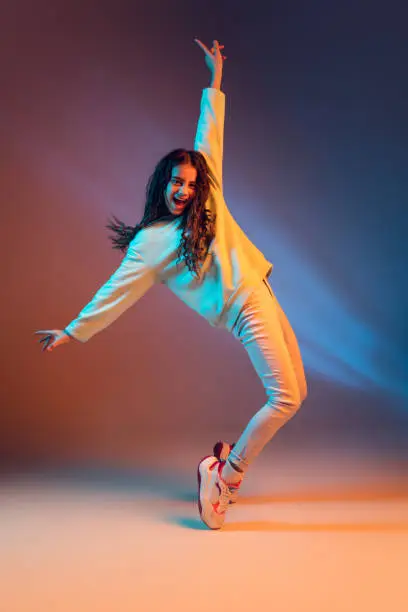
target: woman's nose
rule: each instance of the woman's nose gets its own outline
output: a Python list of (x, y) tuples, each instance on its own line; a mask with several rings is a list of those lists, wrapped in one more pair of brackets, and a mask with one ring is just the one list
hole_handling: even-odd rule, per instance
[(182, 196), (184, 196), (188, 195), (188, 187), (184, 185), (185, 186), (180, 186), (178, 190), (178, 194)]

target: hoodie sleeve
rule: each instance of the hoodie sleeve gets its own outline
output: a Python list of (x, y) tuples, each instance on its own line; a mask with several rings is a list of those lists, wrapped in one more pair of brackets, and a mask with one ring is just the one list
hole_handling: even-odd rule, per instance
[(205, 88), (202, 94), (200, 111), (195, 140), (194, 149), (203, 153), (206, 159), (214, 185), (218, 189), (222, 192), (222, 169), (224, 128), (225, 110), (225, 94), (219, 90), (214, 88)]
[(150, 287), (155, 283), (155, 270), (147, 265), (141, 250), (139, 236), (144, 232), (141, 232), (132, 242), (129, 246), (126, 254), (119, 267), (110, 278), (97, 292), (92, 299), (82, 310), (79, 314), (64, 330), (80, 342), (85, 342), (108, 326), (145, 294)]

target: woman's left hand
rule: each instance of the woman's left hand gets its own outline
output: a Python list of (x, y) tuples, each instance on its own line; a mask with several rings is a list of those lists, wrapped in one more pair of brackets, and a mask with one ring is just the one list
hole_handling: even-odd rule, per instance
[(213, 46), (211, 50), (208, 49), (206, 45), (202, 43), (199, 39), (194, 39), (198, 46), (204, 51), (206, 64), (211, 72), (212, 76), (218, 75), (222, 74), (223, 62), (226, 58), (221, 51), (224, 47), (224, 45), (220, 45), (218, 41), (216, 40), (213, 41)]

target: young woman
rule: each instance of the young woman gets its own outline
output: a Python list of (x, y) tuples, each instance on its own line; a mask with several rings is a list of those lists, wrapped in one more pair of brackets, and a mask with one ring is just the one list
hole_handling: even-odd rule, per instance
[(230, 214), (223, 197), (222, 171), (225, 95), (220, 91), (224, 58), (217, 40), (210, 51), (200, 40), (195, 40), (205, 55), (205, 61), (211, 73), (211, 85), (203, 90), (194, 150), (176, 149), (164, 157), (157, 165), (147, 185), (145, 212), (141, 222), (132, 228), (116, 220), (108, 225), (115, 234), (112, 238), (114, 245), (126, 253), (119, 267), (74, 320), (63, 330), (41, 330), (43, 350), (50, 351), (74, 339), (85, 342), (109, 325), (142, 296), (155, 283), (162, 282), (185, 303), (205, 318), (211, 325), (226, 328), (243, 344), (265, 388), (268, 402), (253, 416), (233, 448), (225, 443), (217, 443), (212, 454), (201, 460), (198, 466), (198, 502), (201, 519), (212, 529), (219, 529), (223, 524), (229, 503), (236, 501), (238, 490), (248, 466), (283, 424), (294, 415), (306, 396), (306, 384), (301, 356), (295, 336), (267, 281), (273, 267), (247, 237)]

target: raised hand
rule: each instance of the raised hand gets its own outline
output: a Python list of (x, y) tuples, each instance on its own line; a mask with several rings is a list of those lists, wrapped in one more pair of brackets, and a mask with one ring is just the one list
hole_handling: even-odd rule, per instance
[(39, 343), (44, 343), (42, 351), (51, 351), (55, 348), (61, 345), (69, 342), (71, 338), (67, 333), (62, 330), (53, 329), (55, 330), (40, 330), (33, 333), (45, 336), (39, 340)]
[(210, 51), (205, 44), (198, 39), (194, 39), (198, 46), (204, 51), (205, 55), (205, 60), (206, 64), (210, 70), (213, 80), (221, 79), (222, 72), (223, 66), (223, 61), (227, 58), (222, 54), (221, 50), (224, 49), (224, 45), (220, 45), (218, 41), (216, 40), (213, 41), (213, 46)]

